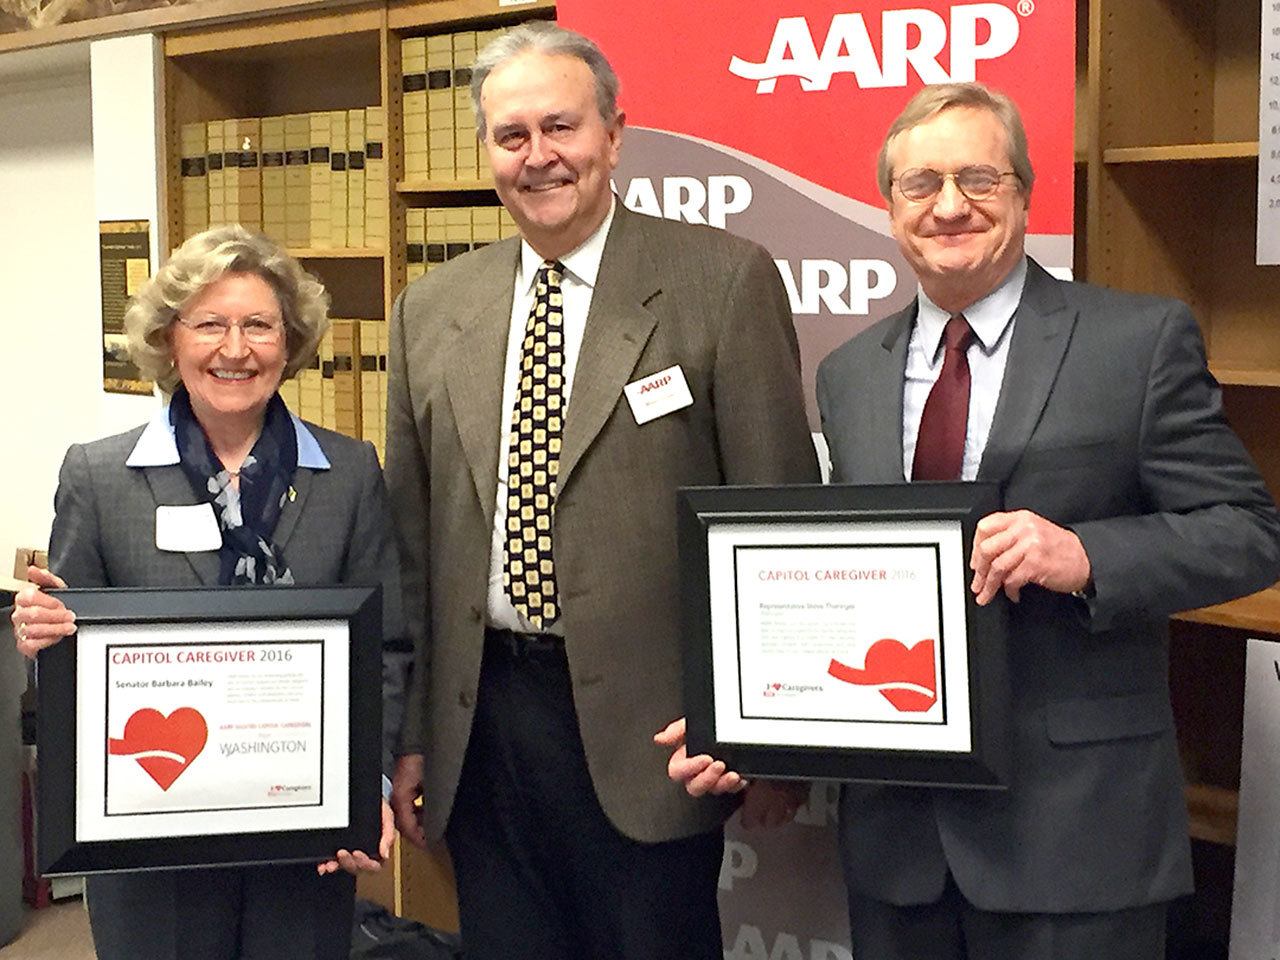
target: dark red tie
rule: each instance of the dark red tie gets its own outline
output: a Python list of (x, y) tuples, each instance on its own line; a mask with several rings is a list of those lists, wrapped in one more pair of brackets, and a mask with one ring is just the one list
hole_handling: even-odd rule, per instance
[(945, 352), (943, 365), (938, 378), (930, 392), (922, 413), (913, 462), (912, 481), (951, 481), (961, 479), (971, 383), (967, 351), (974, 333), (963, 315), (956, 314), (948, 320), (943, 333)]

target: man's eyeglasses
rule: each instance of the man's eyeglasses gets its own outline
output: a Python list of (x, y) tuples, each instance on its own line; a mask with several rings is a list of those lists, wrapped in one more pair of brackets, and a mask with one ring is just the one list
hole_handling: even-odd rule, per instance
[(177, 316), (175, 319), (189, 330), (198, 342), (211, 345), (221, 343), (229, 333), (232, 327), (238, 327), (246, 340), (251, 343), (260, 344), (274, 344), (279, 342), (283, 331), (283, 321), (278, 315), (254, 315), (242, 318), (237, 322), (216, 314), (203, 314), (192, 317)]
[(913, 168), (905, 171), (893, 180), (902, 195), (909, 200), (918, 202), (931, 199), (941, 191), (946, 180), (951, 179), (963, 195), (971, 201), (985, 201), (996, 194), (1004, 177), (1018, 178), (1014, 171), (1002, 172), (988, 165), (970, 165), (953, 172), (944, 173), (930, 168)]

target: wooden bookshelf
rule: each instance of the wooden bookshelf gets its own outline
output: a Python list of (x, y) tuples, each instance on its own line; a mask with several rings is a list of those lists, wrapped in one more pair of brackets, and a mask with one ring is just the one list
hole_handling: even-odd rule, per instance
[[(1258, 465), (1273, 495), (1280, 492), (1280, 436), (1273, 427), (1280, 415), (1280, 339), (1280, 270), (1255, 265), (1254, 244), (1258, 135), (1260, 6), (1229, 0), (1088, 0), (1088, 60), (1091, 65), (1086, 110), (1084, 234), (1089, 255), (1085, 278), (1110, 287), (1177, 297), (1189, 303), (1201, 325), (1211, 370), (1223, 385), (1224, 411)], [(1189, 784), (1185, 791), (1193, 838), (1221, 852), (1197, 855), (1196, 936), (1225, 948), (1232, 884), (1230, 849), (1236, 840), (1245, 637), (1280, 633), (1280, 585), (1247, 597), (1179, 615), (1173, 619), (1170, 678), (1181, 753)], [(1217, 864), (1209, 875), (1198, 874), (1206, 863)]]

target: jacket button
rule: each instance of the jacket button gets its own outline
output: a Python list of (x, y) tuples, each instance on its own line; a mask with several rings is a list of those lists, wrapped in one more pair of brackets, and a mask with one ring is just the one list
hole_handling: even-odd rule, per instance
[(460, 706), (465, 709), (470, 709), (474, 703), (474, 698), (472, 694), (464, 690), (459, 693), (458, 701)]
[(473, 621), (478, 622), (482, 620), (483, 616), (483, 611), (477, 606), (472, 606), (470, 610), (470, 614)]

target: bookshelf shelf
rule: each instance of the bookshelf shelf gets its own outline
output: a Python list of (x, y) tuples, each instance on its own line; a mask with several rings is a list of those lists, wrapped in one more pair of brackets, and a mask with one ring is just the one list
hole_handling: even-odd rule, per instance
[(379, 248), (292, 248), (287, 251), (296, 258), (301, 260), (312, 259), (374, 259), (379, 260), (385, 258), (385, 251)]
[(1215, 364), (1211, 364), (1210, 369), (1217, 380), (1222, 384), (1229, 385), (1267, 387), (1275, 387), (1280, 386), (1280, 370), (1272, 369), (1235, 367)]
[(278, 45), (325, 38), (346, 38), (362, 33), (377, 35), (383, 19), (382, 4), (366, 4), (361, 6), (294, 14), (286, 18), (231, 23), (198, 28), (168, 35), (165, 41), (165, 56), (172, 57), (227, 52), (242, 56), (256, 48), (275, 48), (282, 53)]
[(506, 21), (531, 19), (540, 15), (547, 18), (555, 13), (555, 0), (529, 0), (523, 3), (500, 6), (496, 0), (391, 0), (387, 6), (387, 21), (389, 30), (413, 33), (423, 33), (438, 25), (447, 25), (451, 28), (461, 26), (463, 21), (482, 19), (490, 21), (497, 15), (505, 17)]
[(1163, 146), (1121, 147), (1104, 149), (1102, 159), (1105, 164), (1210, 162), (1246, 160), (1258, 157), (1258, 141), (1232, 141), (1228, 142), (1194, 143)]
[(1255, 632), (1280, 633), (1280, 585), (1275, 585), (1251, 595), (1226, 603), (1184, 612), (1174, 618), (1182, 621), (1228, 627)]
[(435, 180), (414, 178), (399, 181), (396, 185), (396, 192), (405, 195), (454, 193), (479, 193), (496, 202), (496, 194), (492, 182), (455, 180)]

